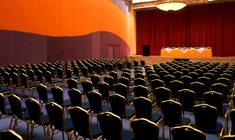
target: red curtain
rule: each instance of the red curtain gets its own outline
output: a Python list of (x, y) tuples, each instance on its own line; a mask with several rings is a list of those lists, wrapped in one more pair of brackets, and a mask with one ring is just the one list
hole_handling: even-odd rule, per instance
[(200, 5), (188, 6), (180, 11), (172, 12), (164, 12), (157, 9), (153, 10), (138, 11), (136, 12), (137, 34), (137, 54), (140, 55), (142, 54), (142, 45), (150, 45), (150, 55), (160, 55), (161, 48), (168, 47), (211, 47), (213, 56), (235, 56), (235, 52), (232, 47), (235, 47), (235, 2), (230, 2), (228, 3), (210, 4), (204, 5)]

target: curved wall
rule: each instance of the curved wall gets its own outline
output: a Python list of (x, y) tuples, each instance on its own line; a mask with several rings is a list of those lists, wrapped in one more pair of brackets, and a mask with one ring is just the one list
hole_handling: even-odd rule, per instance
[(103, 0), (102, 1), (93, 0), (15, 0), (0, 0), (0, 51), (3, 55), (1, 56), (0, 65), (5, 66), (10, 63), (14, 64), (37, 63), (44, 61), (48, 61), (52, 62), (58, 60), (97, 58), (126, 58), (126, 56), (130, 54), (130, 46), (135, 43), (134, 37), (135, 35), (131, 32), (134, 30), (133, 21), (133, 11), (130, 10), (130, 1), (126, 0)]

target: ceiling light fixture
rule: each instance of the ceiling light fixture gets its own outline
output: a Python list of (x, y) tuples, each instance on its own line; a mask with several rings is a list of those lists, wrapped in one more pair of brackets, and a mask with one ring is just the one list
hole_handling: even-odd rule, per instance
[(175, 2), (177, 1), (174, 2), (171, 0), (167, 2), (163, 2), (156, 5), (157, 8), (163, 11), (175, 11), (180, 10), (186, 6), (186, 3), (180, 2)]

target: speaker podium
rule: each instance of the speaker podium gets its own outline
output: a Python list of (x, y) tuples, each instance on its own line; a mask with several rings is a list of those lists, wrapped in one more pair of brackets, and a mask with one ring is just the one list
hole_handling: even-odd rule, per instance
[(150, 45), (142, 45), (142, 55), (145, 56), (150, 56)]

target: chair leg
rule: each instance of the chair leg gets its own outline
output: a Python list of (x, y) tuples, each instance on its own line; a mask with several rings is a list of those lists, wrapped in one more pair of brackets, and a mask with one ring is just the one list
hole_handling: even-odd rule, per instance
[(29, 139), (31, 139), (33, 133), (34, 125), (36, 124), (32, 123), (34, 124), (31, 124), (31, 130), (30, 134)]
[(52, 131), (51, 140), (53, 140), (54, 132), (56, 130), (52, 129)]
[(12, 123), (14, 118), (13, 115), (10, 121), (9, 128), (10, 129), (11, 129)]

